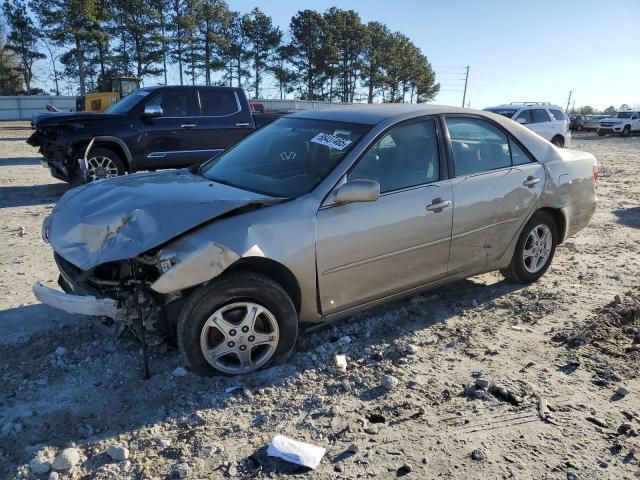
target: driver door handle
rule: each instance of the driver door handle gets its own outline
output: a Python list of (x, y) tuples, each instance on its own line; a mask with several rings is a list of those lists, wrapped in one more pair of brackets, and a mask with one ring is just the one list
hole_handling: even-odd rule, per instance
[(181, 127), (182, 128), (188, 129), (193, 128), (197, 126), (197, 124), (193, 123), (189, 124), (182, 124)]
[(529, 176), (523, 183), (523, 185), (528, 187), (532, 187), (540, 182), (540, 179), (536, 177), (532, 176)]
[(443, 201), (443, 200), (439, 198), (434, 198), (436, 199), (433, 199), (432, 203), (426, 206), (426, 210), (431, 211), (436, 211), (448, 207), (452, 205), (452, 201), (450, 200)]

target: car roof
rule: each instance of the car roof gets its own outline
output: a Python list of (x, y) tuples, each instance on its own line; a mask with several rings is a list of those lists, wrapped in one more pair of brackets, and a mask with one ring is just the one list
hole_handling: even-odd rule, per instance
[(484, 117), (496, 123), (520, 141), (537, 160), (544, 161), (558, 157), (555, 147), (550, 143), (528, 128), (502, 115), (482, 110), (467, 109), (459, 107), (427, 104), (363, 104), (353, 106), (322, 110), (304, 111), (288, 115), (287, 118), (299, 118), (374, 125), (374, 129), (381, 131), (398, 123), (427, 115), (450, 114), (463, 114)]
[(365, 124), (374, 125), (387, 120), (393, 121), (394, 119), (399, 120), (426, 115), (432, 115), (454, 113), (478, 113), (485, 114), (485, 112), (458, 107), (428, 104), (395, 104), (387, 103), (385, 104), (366, 104), (354, 105), (347, 107), (340, 107), (323, 110), (313, 110), (300, 112), (290, 115), (291, 117)]
[(488, 107), (486, 109), (505, 109), (507, 108), (516, 110), (525, 108), (534, 109), (542, 108), (555, 109), (563, 110), (561, 106), (556, 105), (552, 104), (504, 104), (496, 106)]

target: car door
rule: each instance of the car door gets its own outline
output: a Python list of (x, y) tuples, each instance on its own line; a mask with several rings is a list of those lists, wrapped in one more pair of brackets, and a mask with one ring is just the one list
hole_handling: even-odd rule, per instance
[(470, 116), (445, 116), (452, 155), (454, 176), (452, 183), (454, 205), (451, 250), (448, 270), (450, 275), (483, 266), (501, 256), (535, 207), (544, 187), (545, 181), (545, 168), (533, 159), (518, 142), (495, 124), (486, 119)]
[(199, 87), (198, 90), (200, 111), (197, 120), (196, 130), (199, 135), (202, 160), (206, 160), (217, 154), (236, 143), (254, 130), (251, 112), (247, 108), (246, 98), (240, 98), (237, 91), (231, 88), (223, 87)]
[(325, 315), (415, 287), (446, 275), (452, 222), (452, 195), (451, 182), (444, 179), (441, 152), (444, 146), (435, 119), (429, 118), (396, 127), (383, 135), (349, 173), (346, 180), (363, 179), (375, 180), (380, 184), (381, 192), (379, 199), (372, 202), (335, 205), (330, 203), (323, 205), (318, 212), (316, 226), (317, 269), (320, 307)]
[(196, 125), (195, 114), (195, 89), (182, 87), (178, 88), (163, 88), (149, 96), (149, 100), (143, 106), (160, 106), (163, 113), (157, 117), (142, 120), (146, 123), (141, 128), (142, 133), (139, 135), (136, 150), (138, 154), (136, 163), (142, 168), (171, 168), (191, 165), (195, 163), (192, 156), (191, 151), (198, 148), (198, 136), (194, 129)]

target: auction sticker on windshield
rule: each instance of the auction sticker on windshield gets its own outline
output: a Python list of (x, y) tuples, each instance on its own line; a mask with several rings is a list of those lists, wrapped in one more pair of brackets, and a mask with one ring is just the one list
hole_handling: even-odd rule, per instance
[(341, 151), (353, 142), (351, 140), (347, 140), (330, 134), (324, 133), (319, 133), (309, 141), (315, 143), (330, 147)]

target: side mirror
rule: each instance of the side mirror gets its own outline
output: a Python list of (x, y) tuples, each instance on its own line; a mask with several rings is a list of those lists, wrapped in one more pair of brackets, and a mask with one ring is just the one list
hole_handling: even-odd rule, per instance
[(148, 118), (154, 118), (159, 117), (163, 115), (163, 110), (161, 106), (157, 105), (146, 105), (144, 109), (144, 111), (143, 115)]
[(517, 122), (521, 124), (525, 124), (527, 123), (526, 119), (522, 117), (518, 117), (516, 120)]
[(349, 181), (338, 188), (333, 195), (333, 202), (339, 204), (359, 202), (369, 202), (378, 200), (380, 193), (380, 185), (377, 181), (362, 179), (358, 179)]

